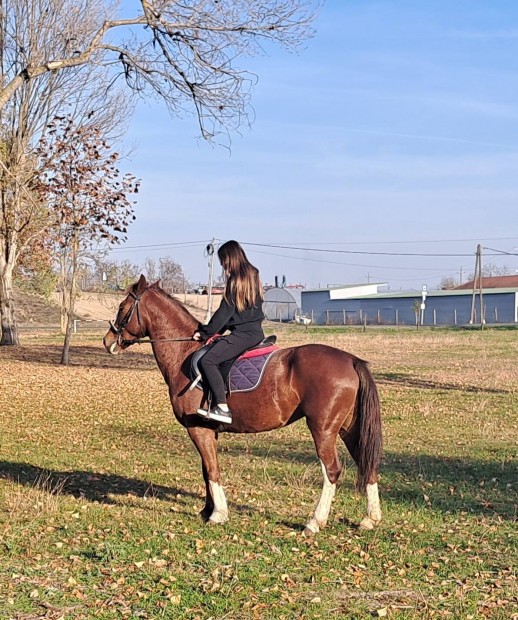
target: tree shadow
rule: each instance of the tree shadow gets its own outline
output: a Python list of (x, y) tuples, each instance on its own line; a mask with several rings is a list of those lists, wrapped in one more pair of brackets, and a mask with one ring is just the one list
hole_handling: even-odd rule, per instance
[(460, 385), (438, 382), (416, 378), (404, 373), (387, 372), (383, 373), (376, 372), (375, 379), (378, 385), (397, 385), (410, 388), (427, 389), (464, 392), (467, 393), (492, 394), (509, 394), (512, 390), (490, 388), (486, 387)]
[(497, 516), (503, 519), (515, 521), (517, 517), (518, 503), (518, 494), (515, 487), (518, 474), (517, 465), (510, 460), (480, 460), (482, 459), (426, 455), (412, 455), (388, 452), (385, 456), (381, 469), (381, 486), (384, 496), (392, 502), (423, 506), (446, 513), (457, 513), (462, 511), (483, 516)]
[(52, 492), (57, 489), (59, 494), (68, 495), (103, 504), (114, 504), (118, 503), (110, 496), (118, 496), (151, 497), (167, 501), (178, 501), (177, 495), (199, 499), (199, 495), (191, 493), (179, 488), (155, 484), (144, 480), (108, 473), (100, 473), (89, 471), (57, 471), (26, 463), (12, 462), (1, 460), (0, 465), (0, 478), (24, 486), (38, 488)]
[[(70, 346), (68, 367), (108, 368), (130, 370), (156, 370), (157, 366), (152, 351), (147, 352), (136, 350), (127, 351), (117, 356), (109, 355), (102, 345), (98, 346)], [(3, 358), (41, 365), (60, 365), (62, 345), (36, 345), (13, 347), (5, 347), (2, 351)]]

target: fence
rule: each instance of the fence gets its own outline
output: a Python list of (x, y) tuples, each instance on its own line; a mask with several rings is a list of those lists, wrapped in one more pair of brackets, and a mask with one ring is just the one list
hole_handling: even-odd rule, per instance
[[(480, 309), (475, 307), (473, 321), (467, 308), (436, 308), (428, 309), (418, 313), (391, 308), (374, 308), (367, 311), (362, 309), (354, 310), (341, 309), (320, 311), (311, 310), (312, 324), (317, 324), (330, 326), (335, 325), (379, 325), (396, 326), (403, 325), (450, 326), (473, 324), (480, 324)], [(513, 316), (510, 307), (500, 308), (496, 305), (489, 307), (484, 305), (482, 321), (485, 324), (507, 324), (516, 322), (515, 316)]]

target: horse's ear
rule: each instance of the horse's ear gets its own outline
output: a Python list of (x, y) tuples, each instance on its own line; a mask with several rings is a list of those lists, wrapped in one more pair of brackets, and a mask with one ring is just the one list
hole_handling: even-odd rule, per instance
[(160, 280), (157, 280), (157, 281), (151, 284), (150, 287), (151, 288), (160, 288)]
[(136, 286), (136, 291), (134, 291), (138, 294), (140, 294), (147, 288), (148, 284), (146, 279), (144, 275), (141, 275), (139, 280)]

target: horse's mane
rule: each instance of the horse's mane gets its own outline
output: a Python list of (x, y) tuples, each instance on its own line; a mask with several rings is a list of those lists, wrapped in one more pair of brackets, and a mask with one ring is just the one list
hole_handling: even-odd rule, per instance
[(167, 292), (159, 286), (158, 282), (148, 285), (148, 288), (151, 288), (167, 301), (172, 303), (185, 315), (190, 318), (195, 318), (180, 300)]

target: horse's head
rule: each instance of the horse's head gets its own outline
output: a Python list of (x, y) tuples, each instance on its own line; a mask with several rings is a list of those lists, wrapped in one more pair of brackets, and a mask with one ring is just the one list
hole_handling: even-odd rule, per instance
[(141, 318), (140, 303), (142, 296), (149, 287), (145, 277), (142, 274), (139, 281), (131, 287), (126, 297), (120, 304), (117, 315), (114, 321), (110, 321), (110, 327), (102, 342), (109, 353), (115, 355), (140, 339), (147, 335)]

